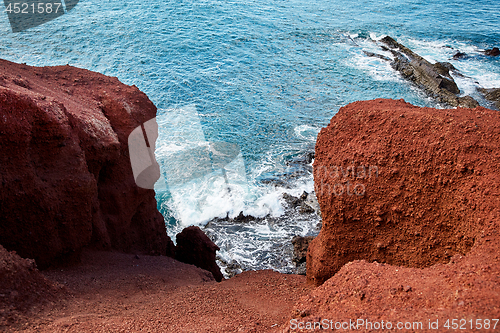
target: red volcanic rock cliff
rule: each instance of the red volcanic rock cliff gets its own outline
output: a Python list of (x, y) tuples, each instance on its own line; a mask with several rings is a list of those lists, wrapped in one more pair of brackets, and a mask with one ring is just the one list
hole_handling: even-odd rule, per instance
[(23, 257), (36, 259), (38, 265), (44, 267), (59, 259), (76, 254), (82, 247), (91, 243), (98, 247), (153, 254), (174, 255), (173, 244), (166, 233), (163, 217), (157, 210), (154, 191), (137, 188), (133, 178), (127, 143), (129, 133), (142, 123), (156, 116), (156, 108), (146, 95), (133, 86), (122, 84), (115, 78), (68, 66), (36, 68), (0, 60), (0, 242), (7, 250), (14, 250)]
[(401, 101), (380, 100), (356, 102), (340, 109), (318, 136), (314, 166), (315, 188), (323, 218), (322, 231), (309, 245), (307, 261), (307, 278), (311, 284), (322, 285), (296, 305), (293, 318), (297, 322), (314, 321), (323, 318), (341, 322), (361, 318), (377, 321), (424, 321), (424, 331), (428, 330), (428, 320), (441, 320), (439, 326), (442, 330), (447, 319), (483, 320), (500, 317), (500, 112), (479, 107), (474, 109), (442, 109), (420, 108)]

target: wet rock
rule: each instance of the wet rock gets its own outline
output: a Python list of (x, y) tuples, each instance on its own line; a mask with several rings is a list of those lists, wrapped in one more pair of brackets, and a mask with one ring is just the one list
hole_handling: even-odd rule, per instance
[[(287, 193), (283, 193), (282, 197), (283, 197), (288, 208), (293, 209), (299, 207), (298, 212), (301, 214), (310, 214), (316, 212), (315, 205), (315, 198), (314, 194), (311, 195), (304, 191), (300, 197), (298, 198)], [(317, 207), (319, 210), (319, 205)]]
[(216, 253), (219, 249), (219, 247), (211, 241), (205, 233), (198, 226), (191, 226), (186, 228), (180, 233), (176, 235), (175, 259), (182, 262), (194, 265), (198, 267), (206, 270), (212, 273), (216, 281), (220, 282), (224, 278), (219, 267), (216, 263)]
[(292, 239), (293, 251), (293, 255), (292, 260), (296, 265), (297, 266), (302, 263), (306, 263), (307, 252), (309, 244), (314, 238), (313, 236), (308, 236), (304, 237), (300, 236), (296, 236)]
[(457, 60), (464, 59), (468, 57), (468, 55), (462, 52), (459, 51), (455, 53), (452, 58), (453, 60)]
[[(500, 179), (498, 175), (500, 152), (498, 148), (500, 116), (499, 112), (480, 107), (475, 109), (436, 109), (416, 107), (403, 101), (377, 99), (373, 101), (356, 102), (340, 109), (326, 128), (321, 131), (317, 141), (314, 180), (327, 189), (339, 181), (323, 170), (331, 165), (341, 165), (354, 156), (365, 165), (378, 165), (380, 172), (377, 177), (368, 177), (362, 180), (367, 192), (362, 196), (350, 196), (346, 194), (332, 198), (331, 192), (323, 191), (317, 195), (322, 213), (323, 225), (319, 234), (309, 245), (307, 261), (307, 273), (308, 281), (318, 286), (336, 274), (345, 264), (354, 260), (378, 261), (392, 265), (419, 268), (427, 268), (439, 263), (447, 263), (454, 254), (467, 255), (474, 248), (473, 256), (479, 253), (489, 256), (491, 246), (486, 242), (477, 243), (478, 235), (489, 230), (479, 217), (486, 218), (492, 208), (498, 210), (498, 199), (490, 194), (500, 189)], [(369, 150), (361, 143), (367, 136), (374, 139), (384, 135), (387, 139), (375, 148)], [(476, 185), (487, 181), (489, 191), (470, 190)], [(449, 204), (445, 198), (449, 195), (454, 196), (462, 192), (461, 199)], [(499, 223), (497, 219), (492, 221), (491, 230), (497, 230)], [(380, 124), (374, 132), (373, 123)], [(474, 170), (465, 177), (466, 170)], [(402, 188), (406, 193), (401, 197)]]
[(454, 67), (448, 63), (442, 63), (432, 64), (392, 38), (387, 36), (380, 41), (389, 47), (394, 56), (394, 60), (391, 62), (391, 66), (400, 73), (405, 78), (424, 90), (428, 94), (439, 102), (444, 103), (453, 107), (475, 107), (480, 105), (471, 96), (459, 97), (460, 90), (449, 73), (450, 70), (454, 70)]
[(433, 65), (433, 66), (439, 74), (446, 77), (450, 79), (452, 79), (452, 78), (449, 72), (452, 71), (456, 71), (456, 69), (451, 63), (447, 62), (438, 62), (434, 64)]
[(319, 205), (315, 192), (313, 191), (307, 195), (307, 197), (304, 202), (309, 206), (320, 216), (321, 216), (320, 206)]
[(375, 53), (367, 51), (363, 51), (365, 55), (370, 56), (368, 57), (373, 57), (381, 59), (387, 61), (393, 61), (389, 57)]
[(50, 301), (55, 301), (66, 293), (66, 289), (56, 283), (47, 279), (38, 271), (35, 261), (30, 259), (23, 259), (14, 252), (9, 252), (0, 245), (0, 328), (4, 327), (6, 318), (12, 319), (36, 305), (46, 303)]
[(303, 200), (300, 198), (298, 198), (287, 193), (283, 193), (283, 195), (282, 196), (286, 203), (289, 207), (294, 208), (300, 206)]
[(269, 185), (273, 185), (277, 187), (288, 188), (288, 189), (291, 188), (290, 183), (288, 180), (280, 178), (281, 177), (269, 177), (262, 179), (259, 181), (263, 184)]
[(308, 165), (313, 161), (315, 154), (315, 152), (313, 151), (308, 151), (301, 154), (300, 154), (287, 163), (287, 164), (291, 165), (296, 164)]
[(300, 205), (299, 212), (302, 214), (311, 214), (315, 212), (315, 210), (310, 206), (304, 202)]
[(300, 177), (303, 177), (312, 173), (312, 168), (311, 164), (314, 158), (314, 151), (307, 150), (307, 151), (301, 153), (293, 156), (287, 156), (284, 158), (284, 162), (287, 167), (284, 172), (268, 174), (261, 178), (260, 182), (264, 184), (268, 184), (288, 189), (292, 189), (292, 184), (294, 180)]
[(225, 272), (227, 277), (230, 278), (242, 273), (244, 270), (241, 266), (236, 260), (232, 260), (228, 263), (223, 260), (222, 258), (218, 258), (218, 259), (225, 267)]
[(500, 49), (497, 47), (493, 47), (495, 48), (485, 50), (484, 53), (484, 54), (488, 56), (492, 56), (495, 57), (500, 55)]
[(482, 89), (478, 89), (484, 96), (486, 99), (492, 102), (493, 102), (497, 109), (498, 110), (500, 110), (500, 88), (496, 88), (488, 89), (480, 88)]
[(306, 262), (302, 262), (296, 266), (296, 269), (295, 274), (302, 275), (306, 275), (307, 273), (307, 266)]

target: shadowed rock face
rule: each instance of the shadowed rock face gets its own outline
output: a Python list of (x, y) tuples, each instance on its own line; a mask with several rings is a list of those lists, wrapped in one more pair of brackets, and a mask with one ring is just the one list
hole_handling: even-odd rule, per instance
[(424, 90), (425, 92), (438, 101), (453, 107), (467, 107), (472, 108), (480, 105), (471, 96), (459, 97), (460, 91), (453, 78), (449, 75), (449, 71), (453, 66), (450, 64), (432, 64), (403, 45), (399, 43), (387, 35), (380, 41), (387, 45), (394, 56), (394, 60), (391, 63), (392, 67), (403, 75), (407, 79), (411, 81)]
[(154, 190), (139, 189), (134, 182), (128, 151), (127, 139), (130, 132), (142, 123), (156, 116), (156, 108), (147, 97), (135, 87), (124, 85), (115, 78), (68, 66), (36, 68), (0, 60), (0, 214), (2, 218), (0, 225), (0, 243), (9, 250), (15, 250), (23, 257), (36, 259), (38, 266), (42, 268), (78, 253), (81, 248), (89, 244), (102, 248), (144, 253), (173, 255), (173, 244), (166, 233), (163, 217), (157, 210)]

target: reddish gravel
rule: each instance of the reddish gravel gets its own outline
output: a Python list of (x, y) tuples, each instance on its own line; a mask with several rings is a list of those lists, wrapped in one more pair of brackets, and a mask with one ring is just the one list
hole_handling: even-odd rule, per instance
[(6, 331), (39, 332), (201, 332), (265, 332), (279, 329), (287, 319), (294, 304), (312, 289), (305, 284), (305, 277), (296, 275), (287, 275), (269, 271), (246, 272), (217, 284), (210, 273), (194, 266), (181, 263), (168, 257), (142, 256), (108, 252), (83, 252), (82, 263), (73, 267), (43, 272), (45, 276), (65, 286), (72, 295), (52, 302), (19, 321), (17, 325), (9, 327)]

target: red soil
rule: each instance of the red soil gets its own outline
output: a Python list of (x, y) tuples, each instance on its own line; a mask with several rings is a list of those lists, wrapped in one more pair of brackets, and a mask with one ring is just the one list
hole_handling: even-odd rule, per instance
[(69, 296), (62, 296), (56, 300), (52, 299), (44, 306), (38, 305), (14, 325), (3, 329), (14, 332), (136, 332), (140, 331), (155, 332), (265, 332), (279, 329), (287, 319), (294, 303), (312, 289), (305, 284), (305, 277), (296, 275), (287, 275), (269, 271), (247, 272), (220, 283), (215, 282), (211, 273), (191, 265), (178, 262), (169, 257), (155, 256), (139, 256), (109, 252), (87, 252), (82, 254), (82, 263), (76, 266), (42, 272), (46, 277), (64, 286), (69, 292)]

